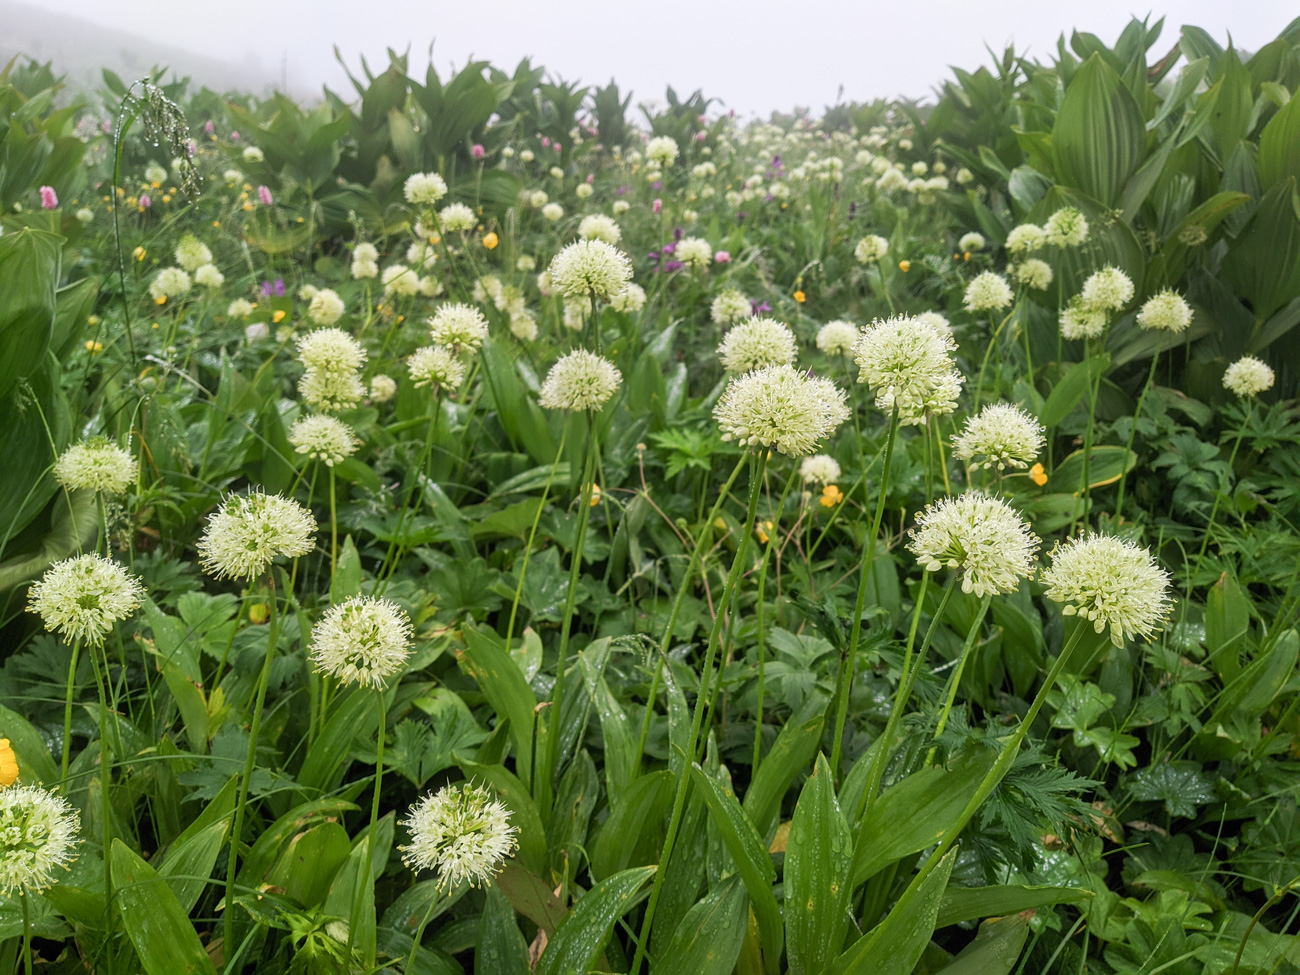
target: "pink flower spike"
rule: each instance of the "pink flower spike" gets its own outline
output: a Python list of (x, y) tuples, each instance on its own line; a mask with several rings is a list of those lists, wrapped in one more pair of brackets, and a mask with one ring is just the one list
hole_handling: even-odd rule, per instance
[(474, 144), (471, 148), (471, 154), (474, 159), (483, 159), (485, 156), (485, 149), (483, 145), (479, 144)]
[(142, 193), (139, 198), (139, 206), (141, 210), (151, 208), (151, 199), (148, 193)]
[(661, 213), (662, 209), (662, 199), (657, 198), (653, 202), (652, 207), (652, 211), (655, 215)]
[(204, 130), (206, 134), (213, 134), (215, 131), (215, 126), (213, 121), (209, 119), (205, 122), (204, 126)]
[(544, 148), (549, 148), (551, 144), (549, 137), (544, 136), (542, 139), (542, 144)]
[(230, 135), (231, 140), (236, 142), (240, 140), (240, 134), (237, 130), (233, 130)]
[(553, 143), (553, 149), (558, 153), (562, 150), (561, 142), (557, 141)]
[(39, 193), (42, 207), (48, 210), (52, 210), (58, 206), (58, 199), (54, 189), (50, 186), (46, 185), (39, 188)]
[(730, 263), (731, 259), (731, 256), (729, 252), (724, 250), (720, 250), (715, 253), (714, 258), (715, 263), (724, 264)]
[(267, 186), (263, 185), (258, 185), (258, 192), (259, 198), (264, 205), (270, 206), (273, 202), (273, 198), (271, 192)]

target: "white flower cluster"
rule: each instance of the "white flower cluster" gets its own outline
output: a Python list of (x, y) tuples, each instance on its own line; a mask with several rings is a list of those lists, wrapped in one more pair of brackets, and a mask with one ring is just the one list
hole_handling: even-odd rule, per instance
[(723, 366), (728, 372), (739, 374), (774, 365), (788, 365), (794, 361), (796, 354), (796, 339), (788, 326), (769, 318), (753, 317), (726, 332), (718, 348), (718, 353)]
[(736, 440), (745, 445), (773, 448), (791, 457), (806, 457), (849, 416), (845, 392), (826, 379), (812, 378), (786, 363), (758, 369), (732, 379), (713, 410), (724, 440)]
[(960, 572), (962, 590), (982, 597), (1012, 592), (1019, 586), (1020, 580), (1031, 576), (1040, 542), (1019, 513), (1004, 501), (978, 492), (968, 492), (956, 498), (947, 498), (929, 506), (918, 517), (916, 525), (911, 531), (908, 547), (927, 571), (937, 571), (946, 566)]
[(1063, 604), (1062, 611), (1064, 615), (1078, 615), (1092, 622), (1097, 634), (1109, 627), (1111, 642), (1121, 648), (1126, 640), (1140, 636), (1149, 640), (1163, 627), (1170, 613), (1171, 601), (1168, 592), (1169, 576), (1157, 563), (1149, 551), (1129, 541), (1091, 532), (1087, 537), (1077, 537), (1055, 547), (1051, 554), (1051, 565), (1041, 573), (1047, 597)]
[(930, 416), (951, 413), (955, 408), (963, 380), (950, 355), (957, 348), (951, 337), (932, 326), (920, 323), (915, 318), (897, 317), (871, 325), (862, 333), (855, 350), (855, 360), (860, 369), (859, 380), (875, 392), (877, 407), (888, 414), (897, 406), (900, 423), (920, 425)]

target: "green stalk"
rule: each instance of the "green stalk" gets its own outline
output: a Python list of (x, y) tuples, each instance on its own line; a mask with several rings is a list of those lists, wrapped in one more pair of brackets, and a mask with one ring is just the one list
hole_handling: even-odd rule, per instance
[[(380, 688), (378, 692), (379, 704), (379, 719), (376, 754), (376, 770), (371, 808), (370, 827), (367, 839), (367, 855), (364, 871), (359, 871), (357, 885), (349, 924), (345, 955), (349, 966), (352, 955), (357, 919), (361, 909), (365, 884), (373, 867), (373, 861), (383, 775), (383, 764), (387, 716), (386, 689)], [(367, 960), (368, 968), (373, 969), (375, 965), (373, 954)]]
[(513, 598), (505, 640), (505, 650), (509, 652), (519, 605), (521, 600), (525, 576), (542, 513), (548, 500), (550, 491), (558, 466), (563, 455), (567, 433), (566, 423), (559, 446), (534, 517), (524, 551), (519, 580)]
[(896, 404), (892, 411), (886, 445), (883, 471), (873, 521), (867, 542), (866, 556), (861, 571), (851, 630), (848, 652), (842, 655), (833, 699), (836, 703), (835, 728), (830, 768), (833, 776), (837, 778), (842, 751), (842, 742), (861, 631), (861, 619), (865, 604), (868, 583), (874, 562), (877, 538), (883, 517), (895, 442), (899, 425), (898, 409)]
[[(99, 701), (100, 719), (100, 775), (103, 861), (105, 893), (105, 941), (110, 941), (114, 933), (113, 914), (113, 885), (110, 854), (112, 838), (111, 807), (111, 771), (108, 742), (108, 709), (105, 688), (107, 673), (101, 674), (98, 660), (93, 651), (90, 656), (94, 673)], [(111, 951), (108, 956), (110, 973), (112, 969)], [(107, 670), (107, 657), (105, 657), (105, 670)]]
[(401, 532), (405, 525), (408, 512), (414, 500), (431, 453), (441, 411), (439, 397), (435, 392), (431, 405), (431, 414), (427, 428), (425, 441), (411, 486), (407, 494), (407, 498), (399, 516), (396, 532), (387, 549), (384, 560), (376, 574), (375, 596), (382, 595), (388, 581), (391, 577), (401, 556), (398, 551)]
[(548, 731), (547, 763), (544, 775), (537, 777), (542, 788), (549, 789), (551, 777), (557, 769), (562, 728), (561, 716), (563, 705), (568, 648), (576, 602), (577, 589), (580, 578), (585, 537), (589, 521), (594, 473), (594, 455), (599, 449), (593, 412), (587, 410), (587, 422), (589, 435), (585, 445), (582, 478), (580, 489), (578, 519), (558, 651), (556, 681), (552, 699)]
[[(1142, 415), (1143, 406), (1154, 381), (1159, 355), (1158, 350), (1153, 356), (1148, 376), (1137, 403), (1133, 419), (1133, 423), (1126, 444), (1126, 452), (1122, 462), (1126, 463), (1127, 454), (1132, 451), (1138, 424)], [(1116, 503), (1114, 511), (1114, 518), (1118, 520), (1122, 512), (1127, 477), (1124, 473), (1119, 480)]]
[[(991, 603), (992, 595), (987, 595), (983, 599), (975, 620), (969, 631), (953, 673), (950, 678), (945, 700), (933, 737), (937, 741), (943, 732), (952, 709), (962, 674), (974, 647), (982, 623)], [(933, 747), (927, 759), (927, 765), (932, 760), (934, 752)]]
[(1190, 595), (1207, 549), (1223, 495), (1228, 490), (1228, 480), (1243, 437), (1245, 428), (1252, 416), (1254, 403), (1252, 399), (1248, 404), (1248, 408), (1236, 433), (1232, 450), (1226, 467), (1220, 482), (1220, 487), (1216, 494), (1215, 499), (1193, 570), (1188, 580), (1184, 603), (1184, 611), (1190, 599)]
[[(1081, 505), (1077, 506), (1071, 520), (1070, 535), (1073, 535), (1081, 508), (1086, 519), (1090, 490), (1090, 459), (1093, 442), (1096, 404), (1099, 392), (1101, 374), (1099, 370), (1094, 381), (1090, 377), (1088, 423), (1086, 428), (1083, 449), (1083, 456), (1078, 493), (1082, 500)], [(1088, 359), (1092, 358), (1085, 352)]]
[[(757, 587), (757, 613), (758, 635), (757, 649), (758, 659), (758, 680), (752, 772), (756, 776), (760, 764), (763, 721), (763, 706), (765, 686), (765, 620), (763, 607), (767, 569), (777, 533), (776, 524), (768, 534), (768, 539), (763, 551), (758, 572)], [(791, 489), (799, 472), (799, 467), (793, 467), (785, 485), (776, 508), (776, 518), (779, 520)]]
[(33, 967), (31, 947), (31, 939), (32, 935), (30, 913), (29, 896), (25, 890), (21, 894), (23, 924), (22, 949), (25, 975), (33, 975)]
[[(738, 584), (757, 512), (766, 461), (766, 451), (761, 449), (754, 453), (746, 518), (724, 589), (720, 596), (710, 633), (688, 743), (682, 758), (684, 762), (691, 762), (700, 735), (704, 709), (710, 697), (708, 690), (712, 677), (713, 664), (719, 647), (721, 632), (729, 601)], [(638, 975), (646, 951), (656, 908), (683, 814), (689, 777), (684, 770), (677, 780), (671, 816), (643, 921), (630, 975)]]
[[(236, 910), (234, 900), (238, 854), (250, 784), (254, 768), (257, 746), (272, 660), (276, 649), (280, 616), (276, 611), (276, 593), (273, 567), (269, 568), (267, 575), (269, 594), (268, 603), (269, 611), (267, 648), (258, 680), (248, 748), (240, 782), (231, 837), (225, 896), (224, 942), (228, 947), (234, 943), (234, 922)], [(286, 592), (286, 611), (290, 594)]]
[(634, 777), (640, 773), (640, 764), (645, 748), (665, 660), (675, 625), (695, 571), (701, 560), (706, 540), (711, 537), (713, 525), (739, 474), (748, 457), (743, 453), (737, 464), (724, 484), (698, 535), (685, 573), (679, 585), (660, 644), (660, 650), (650, 688), (638, 743), (635, 753)]
[(70, 759), (71, 741), (71, 730), (75, 677), (78, 664), (80, 648), (80, 640), (73, 640), (72, 650), (66, 686), (63, 731), (63, 738), (60, 777), (62, 782), (66, 784)]
[(425, 931), (432, 918), (433, 911), (438, 902), (438, 892), (435, 887), (435, 893), (430, 899), (429, 905), (415, 932), (410, 953), (402, 972), (408, 974), (413, 973), (418, 951)]
[(950, 830), (940, 842), (923, 867), (913, 878), (890, 912), (905, 916), (923, 883), (957, 841), (961, 832), (1008, 771), (1018, 752), (1019, 748), (1071, 655), (1088, 627), (1079, 624), (1056, 659), (1023, 720), (1007, 740), (990, 770), (986, 775)]
[(912, 651), (916, 629), (924, 602), (925, 586), (930, 573), (926, 572), (922, 580), (922, 590), (918, 597), (899, 685), (881, 737), (882, 744), (873, 755), (866, 786), (859, 800), (859, 807), (855, 822), (862, 822), (870, 812), (883, 777), (894, 738), (920, 669), (924, 662), (933, 637), (941, 623), (949, 602), (957, 586), (956, 574), (948, 581), (913, 664)]
[(1018, 306), (1018, 302), (1013, 304), (1010, 312), (992, 331), (989, 343), (986, 349), (977, 377), (972, 414), (978, 413), (981, 401), (983, 381), (992, 352), (997, 345), (1002, 330), (1015, 314)]
[(336, 481), (334, 468), (331, 464), (328, 471), (331, 538), (330, 567), (330, 583), (329, 592), (332, 601), (335, 595), (335, 581), (337, 569), (338, 553), (338, 530), (336, 496)]

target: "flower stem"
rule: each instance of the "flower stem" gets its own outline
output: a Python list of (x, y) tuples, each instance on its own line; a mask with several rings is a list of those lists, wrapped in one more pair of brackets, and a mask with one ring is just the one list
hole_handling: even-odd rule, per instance
[(892, 411), (886, 444), (883, 470), (872, 524), (867, 541), (867, 549), (860, 576), (847, 654), (842, 654), (836, 681), (836, 688), (832, 700), (836, 702), (835, 727), (830, 768), (833, 777), (837, 778), (842, 751), (843, 736), (861, 631), (861, 620), (865, 605), (867, 588), (874, 562), (877, 538), (883, 517), (895, 443), (899, 426), (898, 408), (896, 404)]
[[(692, 761), (700, 733), (705, 706), (710, 699), (709, 688), (712, 677), (713, 664), (719, 646), (722, 627), (729, 601), (737, 586), (755, 521), (766, 461), (766, 451), (760, 448), (753, 453), (747, 514), (724, 589), (720, 596), (710, 633), (687, 746), (682, 756), (684, 764)], [(677, 779), (671, 816), (643, 920), (630, 975), (638, 975), (648, 944), (655, 912), (682, 819), (689, 777), (685, 766)]]
[[(1138, 400), (1133, 417), (1133, 423), (1126, 443), (1125, 454), (1120, 463), (1127, 465), (1127, 455), (1132, 451), (1138, 424), (1141, 418), (1145, 400), (1153, 384), (1159, 357), (1158, 350), (1153, 356), (1147, 379)], [(1122, 512), (1127, 476), (1127, 471), (1120, 476), (1117, 492), (1117, 498), (1114, 510), (1114, 518), (1118, 521)]]
[[(276, 612), (276, 591), (273, 567), (267, 573), (269, 594), (268, 601), (269, 610), (267, 647), (257, 685), (255, 702), (245, 763), (241, 775), (232, 831), (225, 893), (224, 944), (228, 947), (234, 944), (234, 928), (235, 910), (234, 899), (238, 854), (251, 779), (254, 770), (257, 746), (272, 660), (275, 652), (281, 615)], [(286, 611), (290, 594), (286, 592)]]
[(633, 778), (640, 773), (640, 762), (648, 739), (649, 729), (666, 656), (669, 650), (673, 631), (686, 595), (689, 591), (694, 573), (701, 559), (706, 542), (711, 536), (713, 525), (741, 470), (748, 458), (743, 453), (737, 464), (724, 484), (698, 535), (685, 573), (678, 587), (665, 629), (660, 641), (660, 651), (649, 691), (636, 753)]
[[(762, 554), (757, 577), (757, 601), (756, 605), (758, 632), (757, 639), (758, 677), (753, 756), (751, 775), (757, 775), (761, 757), (763, 721), (763, 709), (765, 686), (765, 617), (763, 608), (767, 569), (778, 532), (775, 526), (768, 532), (768, 538)], [(778, 523), (793, 485), (799, 473), (799, 466), (793, 466), (776, 507), (776, 515), (774, 520)]]
[[(943, 732), (955, 702), (956, 695), (962, 674), (975, 645), (980, 628), (991, 603), (992, 596), (988, 595), (982, 600), (980, 608), (970, 629), (949, 682), (945, 702), (941, 711), (933, 737), (936, 742)], [(932, 747), (926, 761), (927, 766), (932, 762), (935, 748)]]
[(75, 678), (79, 659), (80, 645), (80, 640), (74, 640), (71, 649), (71, 657), (66, 686), (63, 731), (63, 736), (60, 777), (66, 786), (70, 759), (71, 741), (71, 729)]
[(556, 455), (535, 513), (526, 545), (524, 549), (522, 565), (511, 608), (505, 641), (505, 650), (509, 652), (526, 573), (541, 516), (548, 500), (551, 487), (564, 451), (567, 429), (566, 425)]
[(1232, 450), (1221, 480), (1219, 489), (1216, 493), (1215, 499), (1193, 570), (1188, 580), (1184, 603), (1184, 612), (1188, 602), (1208, 546), (1222, 498), (1228, 487), (1228, 480), (1243, 437), (1245, 428), (1253, 414), (1253, 400), (1249, 405), (1235, 436)]
[[(367, 838), (367, 855), (363, 869), (358, 871), (357, 883), (348, 931), (345, 955), (350, 967), (356, 928), (362, 906), (365, 886), (373, 869), (374, 852), (383, 776), (383, 765), (387, 718), (387, 698), (385, 689), (380, 688), (378, 693), (379, 717), (376, 754), (376, 768), (371, 808), (370, 826)], [(373, 969), (376, 961), (373, 956), (366, 959), (368, 968)]]
[(537, 777), (541, 789), (549, 790), (551, 778), (557, 769), (560, 756), (560, 738), (562, 734), (562, 716), (568, 648), (581, 572), (585, 535), (588, 527), (594, 478), (594, 456), (599, 449), (593, 412), (587, 411), (587, 423), (589, 434), (585, 444), (577, 523), (559, 645), (556, 676), (548, 728), (547, 761), (543, 776)]
[(29, 896), (25, 889), (21, 894), (23, 925), (22, 947), (24, 968), (25, 975), (32, 975), (33, 970), (31, 943), (32, 934), (31, 927)]

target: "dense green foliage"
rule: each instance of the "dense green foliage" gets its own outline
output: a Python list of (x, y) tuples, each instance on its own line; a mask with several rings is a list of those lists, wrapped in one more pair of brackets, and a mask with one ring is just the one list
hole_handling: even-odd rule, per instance
[[(945, 82), (932, 103), (849, 104), (741, 127), (699, 93), (636, 119), (619, 87), (579, 88), (523, 61), (511, 74), (480, 62), (415, 81), (405, 54), (313, 106), (106, 77), (99, 103), (66, 97), (49, 65), (11, 63), (0, 80), (0, 580), (0, 788), (40, 785), (65, 798), (81, 819), (77, 859), (45, 890), (6, 890), (21, 843), (0, 830), (0, 971), (86, 972), (758, 973), (1219, 975), (1300, 972), (1300, 406), (1300, 20), (1249, 57), (1188, 26), (1166, 50), (1159, 26), (1134, 20), (1113, 46), (1077, 33), (1045, 64), (1015, 56)], [(1054, 545), (1096, 530), (1150, 552), (1169, 576), (1172, 610), (1149, 640), (1086, 622), (1036, 574), (993, 596), (970, 590), (971, 567), (928, 566), (907, 545), (926, 506), (977, 488), (1022, 514), (1051, 565)], [(797, 457), (724, 438), (714, 410), (731, 394), (718, 343), (752, 314), (789, 324), (799, 366), (843, 390), (851, 417), (820, 444), (832, 475), (809, 477)], [(957, 404), (903, 424), (854, 359), (818, 340), (823, 326), (940, 313), (962, 384)], [(518, 847), (488, 883), (439, 886), (440, 873), (410, 868), (408, 809), (424, 795), (463, 781), (479, 784), (508, 811)], [(85, 553), (108, 555), (141, 582), (141, 603), (95, 639), (55, 633), (31, 584)], [(252, 491), (291, 498), (319, 523), (305, 551), (232, 579), (210, 547), (214, 513)], [(360, 596), (388, 599), (411, 621), (410, 646), (391, 679), (356, 685), (320, 669), (328, 614)], [(609, 218), (643, 295), (564, 296), (546, 268), (595, 213)], [(953, 449), (969, 418), (1002, 400), (1040, 423), (1045, 443), (1021, 464), (983, 469)], [(618, 368), (618, 391), (597, 409), (552, 409), (546, 377), (559, 358), (585, 348)], [(334, 402), (315, 394), (303, 340), (325, 326), (342, 330), (365, 355), (337, 375), (363, 385)], [(77, 489), (56, 461), (91, 437), (122, 447), (134, 464), (124, 491)], [(478, 309), (488, 332), (449, 349), (440, 379), (416, 384), (431, 317), (457, 302)], [(1069, 323), (1106, 267), (1132, 283), (1085, 339)], [(325, 413), (356, 437), (335, 456), (303, 446), (301, 421)], [(1077, 210), (1087, 239), (1021, 247), (1023, 234)], [(1186, 329), (1152, 327), (1147, 302), (1168, 289), (1187, 300)], [(1245, 355), (1271, 366), (1272, 386), (1247, 393), (1224, 372)], [(1005, 300), (979, 301), (982, 274), (1006, 287)], [(438, 174), (447, 188), (419, 197), (416, 174)]]

